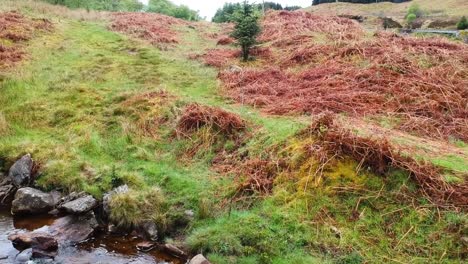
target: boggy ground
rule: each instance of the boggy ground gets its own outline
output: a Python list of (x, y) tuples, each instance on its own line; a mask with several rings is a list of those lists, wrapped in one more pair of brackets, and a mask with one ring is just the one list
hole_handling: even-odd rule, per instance
[[(175, 25), (179, 41), (168, 47), (155, 47), (146, 42), (109, 31), (111, 19), (78, 21), (62, 12), (60, 20), (55, 14), (53, 6), (43, 5), (40, 10), (50, 17), (54, 25), (54, 30), (31, 40), (25, 50), (30, 57), (13, 70), (2, 71), (4, 78), (0, 85), (0, 155), (4, 169), (20, 155), (30, 151), (40, 166), (39, 185), (45, 189), (84, 190), (98, 197), (113, 187), (126, 182), (134, 191), (118, 200), (117, 213), (123, 225), (130, 225), (147, 218), (157, 221), (167, 232), (166, 239), (186, 244), (193, 253), (202, 252), (214, 263), (379, 263), (384, 262), (457, 263), (466, 259), (467, 216), (461, 208), (433, 203), (423, 192), (417, 181), (404, 170), (388, 168), (380, 172), (347, 154), (318, 156), (319, 137), (309, 129), (310, 117), (298, 116), (268, 116), (251, 107), (234, 103), (222, 96), (217, 85), (217, 70), (188, 59), (189, 55), (207, 46), (215, 47), (217, 30), (215, 26), (204, 27)], [(33, 17), (44, 16), (13, 2), (6, 2), (4, 9), (13, 7)], [(187, 223), (180, 216), (188, 209), (195, 211), (195, 218)]]

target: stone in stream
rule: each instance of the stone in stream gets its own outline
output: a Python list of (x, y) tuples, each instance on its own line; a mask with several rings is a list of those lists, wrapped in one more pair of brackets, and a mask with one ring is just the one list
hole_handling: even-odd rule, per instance
[(154, 221), (148, 220), (147, 221), (143, 221), (138, 228), (143, 237), (150, 240), (155, 241), (157, 240), (158, 236), (158, 232), (157, 227)]
[(201, 254), (199, 254), (197, 255), (190, 260), (189, 264), (212, 264)]
[(93, 234), (95, 230), (98, 226), (98, 223), (93, 212), (88, 212), (87, 214), (81, 215), (70, 215), (57, 219), (48, 229), (50, 234), (57, 240), (60, 245), (74, 245), (81, 242), (86, 240)]
[(95, 207), (96, 207), (98, 203), (96, 199), (94, 199), (92, 195), (87, 195), (71, 201), (59, 205), (58, 209), (66, 212), (72, 214), (82, 214), (86, 213), (90, 211)]
[(46, 213), (52, 209), (55, 205), (53, 197), (49, 194), (33, 188), (26, 187), (18, 190), (15, 195), (12, 204), (11, 212), (13, 215), (24, 214), (35, 214)]
[(26, 154), (28, 155), (25, 155), (14, 163), (12, 167), (10, 168), (8, 176), (11, 180), (13, 184), (14, 185), (18, 188), (28, 185), (32, 182), (32, 177), (33, 161), (30, 154)]
[[(32, 258), (35, 259), (52, 259), (56, 257), (57, 255), (57, 251), (48, 251), (35, 248), (32, 248)], [(34, 263), (36, 263), (35, 261)]]
[(138, 243), (136, 246), (139, 251), (147, 252), (153, 249), (156, 245), (152, 242), (147, 241), (143, 241), (143, 242)]
[(176, 246), (168, 243), (165, 244), (159, 246), (159, 248), (160, 250), (165, 252), (173, 256), (184, 258), (186, 258), (188, 254)]
[(30, 248), (23, 251), (16, 256), (14, 264), (15, 263), (26, 263), (31, 259), (32, 255), (32, 249)]
[(47, 233), (43, 232), (29, 232), (25, 233), (12, 234), (7, 237), (12, 243), (15, 248), (19, 250), (23, 250), (28, 248), (32, 248), (44, 251), (54, 251), (58, 249), (58, 245), (57, 241), (54, 237)]
[(17, 189), (14, 185), (10, 184), (8, 185), (4, 185), (0, 186), (0, 205), (3, 204), (10, 204), (13, 199), (15, 193)]

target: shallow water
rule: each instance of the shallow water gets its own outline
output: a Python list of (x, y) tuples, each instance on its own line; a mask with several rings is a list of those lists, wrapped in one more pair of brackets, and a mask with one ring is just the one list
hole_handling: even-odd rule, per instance
[[(74, 247), (59, 248), (58, 254), (53, 263), (74, 264), (135, 264), (161, 264), (166, 263), (181, 264), (185, 262), (155, 250), (147, 253), (143, 253), (136, 250), (136, 244), (143, 241), (135, 237), (127, 236), (114, 236), (98, 233), (87, 242)], [(27, 217), (21, 218), (13, 218), (8, 210), (0, 209), (0, 263), (14, 263), (15, 258), (20, 252), (14, 248), (8, 239), (8, 235), (14, 232), (21, 231), (31, 231), (52, 224), (55, 219), (50, 216)]]

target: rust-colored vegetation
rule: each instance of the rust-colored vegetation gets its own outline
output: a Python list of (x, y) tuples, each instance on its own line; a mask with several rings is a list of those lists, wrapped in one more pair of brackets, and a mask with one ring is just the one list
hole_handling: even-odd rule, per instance
[(152, 13), (130, 13), (127, 12), (123, 13), (116, 13), (112, 16), (112, 20), (110, 27), (112, 30), (131, 35), (132, 36), (144, 39), (156, 46), (162, 47), (162, 45), (167, 45), (174, 44), (179, 42), (178, 35), (176, 29), (177, 26), (181, 26), (188, 25), (188, 22), (165, 15)]
[(52, 29), (52, 25), (51, 22), (45, 19), (30, 19), (17, 12), (7, 12), (3, 13), (0, 13), (0, 69), (9, 67), (22, 60), (26, 55), (22, 48), (22, 43), (33, 38), (34, 34), (39, 31), (48, 31)]
[[(438, 138), (453, 137), (468, 141), (468, 106), (466, 102), (468, 98), (468, 50), (465, 45), (440, 38), (427, 38), (405, 37), (391, 33), (379, 32), (372, 36), (366, 35), (357, 22), (350, 19), (331, 16), (320, 16), (304, 12), (282, 12), (269, 12), (263, 22), (263, 31), (259, 39), (262, 43), (262, 52), (253, 51), (253, 55), (259, 58), (260, 64), (246, 68), (242, 71), (222, 71), (218, 77), (223, 81), (227, 95), (240, 102), (263, 108), (267, 112), (272, 114), (311, 113), (315, 114), (330, 110), (335, 113), (345, 113), (356, 116), (389, 116), (401, 120), (397, 127), (401, 130)], [(233, 50), (208, 51), (203, 57), (206, 64), (222, 68), (235, 63)]]

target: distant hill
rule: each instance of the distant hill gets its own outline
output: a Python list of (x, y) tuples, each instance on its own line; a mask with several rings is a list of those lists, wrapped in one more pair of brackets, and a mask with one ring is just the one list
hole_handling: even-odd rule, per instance
[(448, 0), (444, 1), (422, 0), (402, 1), (404, 0), (394, 0), (402, 3), (394, 3), (387, 1), (377, 0), (379, 3), (355, 3), (362, 1), (366, 2), (369, 0), (343, 0), (348, 2), (336, 2), (332, 0), (316, 0), (313, 2), (320, 2), (320, 4), (312, 6), (306, 9), (311, 12), (316, 14), (339, 15), (348, 15), (361, 16), (366, 18), (363, 24), (365, 28), (374, 29), (381, 26), (378, 17), (389, 17), (397, 21), (402, 24), (404, 24), (406, 14), (409, 7), (413, 4), (418, 4), (425, 14), (420, 20), (419, 24), (424, 28), (428, 27), (433, 28), (455, 28), (456, 24), (462, 15), (468, 15), (468, 0)]
[(379, 2), (385, 2), (400, 3), (410, 1), (412, 0), (313, 0), (313, 3), (311, 4), (316, 5), (326, 3), (346, 2), (352, 3), (356, 3), (367, 4)]
[[(349, 0), (345, 3), (344, 1), (336, 2), (332, 0), (315, 0), (324, 4), (315, 5), (308, 8), (308, 10), (319, 13), (350, 14), (373, 16), (383, 15), (401, 19), (404, 17), (409, 6), (416, 2), (429, 16), (459, 16), (468, 15), (468, 1), (464, 0), (447, 0), (443, 1), (425, 0), (414, 0), (410, 1), (396, 0), (394, 1), (400, 1), (403, 3), (392, 3), (389, 1), (385, 1), (377, 0), (379, 3), (367, 4), (356, 4), (357, 1), (368, 1), (366, 0)], [(329, 1), (334, 3), (324, 3)]]

